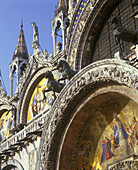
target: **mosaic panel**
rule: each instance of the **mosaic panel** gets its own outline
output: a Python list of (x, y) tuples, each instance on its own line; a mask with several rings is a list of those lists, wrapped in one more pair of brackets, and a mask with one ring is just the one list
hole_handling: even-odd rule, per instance
[(73, 33), (76, 26), (76, 22), (77, 23), (80, 16), (82, 12), (83, 11), (86, 4), (88, 0), (82, 0), (79, 7), (74, 20), (73, 25), (72, 32), (71, 33), (71, 37)]
[(0, 141), (4, 140), (10, 135), (10, 131), (14, 126), (14, 118), (11, 111), (5, 111), (2, 115), (0, 119)]
[[(118, 102), (120, 103), (114, 103), (107, 107), (98, 111), (93, 117), (85, 129), (85, 134), (84, 132), (79, 143), (77, 156), (76, 161), (76, 170), (89, 170), (87, 169), (96, 170), (105, 170), (107, 166), (108, 165), (125, 158), (128, 156), (135, 154), (136, 156), (138, 153), (138, 119), (137, 121), (138, 115), (138, 106), (131, 101), (125, 106), (122, 105), (124, 104), (119, 104), (123, 101)], [(119, 109), (117, 108), (121, 108), (124, 107), (123, 109)]]
[(53, 94), (53, 92), (49, 92), (45, 93), (46, 97), (46, 99), (44, 99), (43, 91), (47, 89), (47, 79), (45, 78), (43, 78), (36, 86), (33, 93), (31, 97), (31, 99), (29, 103), (28, 110), (27, 118), (27, 122), (34, 118), (37, 115), (45, 110), (45, 111), (49, 109), (53, 103), (54, 99)]

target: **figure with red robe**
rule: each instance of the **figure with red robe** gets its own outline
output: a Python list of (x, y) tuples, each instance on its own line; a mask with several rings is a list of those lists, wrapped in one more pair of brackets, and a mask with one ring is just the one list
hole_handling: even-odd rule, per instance
[(103, 152), (102, 153), (100, 165), (105, 161), (110, 159), (114, 156), (116, 156), (112, 153), (111, 148), (111, 143), (110, 138), (109, 140), (106, 136), (105, 138), (106, 139), (102, 141), (102, 146)]

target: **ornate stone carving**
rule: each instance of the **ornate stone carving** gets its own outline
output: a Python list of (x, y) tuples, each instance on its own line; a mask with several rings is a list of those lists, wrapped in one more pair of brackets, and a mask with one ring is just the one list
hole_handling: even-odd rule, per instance
[[(70, 29), (69, 32), (68, 42), (67, 45), (69, 49), (68, 54), (68, 60), (73, 69), (80, 70), (82, 66), (85, 66), (89, 64), (89, 60), (88, 56), (90, 56), (92, 46), (97, 36), (96, 35), (100, 25), (105, 15), (105, 11), (111, 8), (118, 3), (122, 1), (120, 0), (111, 1), (109, 0), (88, 0), (80, 16), (79, 17), (74, 29), (73, 28), (73, 33), (72, 31), (73, 25), (75, 18), (74, 19), (71, 23)], [(85, 61), (83, 61), (83, 58), (85, 58)], [(106, 7), (106, 8), (104, 7), (105, 5)], [(79, 10), (79, 5), (78, 8)], [(90, 40), (89, 38), (90, 35)], [(86, 62), (88, 63), (83, 63)]]
[(107, 169), (111, 170), (126, 170), (124, 169), (129, 170), (137, 170), (138, 168), (138, 161), (132, 160), (127, 160), (129, 161), (125, 161), (118, 163), (112, 167)]
[(87, 20), (87, 19), (89, 16), (91, 12), (91, 5), (96, 3), (96, 1), (88, 1), (84, 8), (84, 9), (81, 16), (79, 17), (79, 21), (77, 23), (75, 27), (75, 30), (74, 30), (70, 44), (69, 54), (70, 58), (69, 59), (70, 64), (74, 69), (75, 59), (74, 61), (74, 56), (76, 56), (77, 48), (75, 47), (78, 47), (79, 42), (80, 38), (80, 34), (81, 35)]
[[(56, 156), (57, 150), (56, 150), (59, 144), (61, 132), (64, 128), (68, 119), (69, 115), (70, 117), (71, 110), (75, 104), (75, 102), (71, 103), (76, 96), (81, 95), (86, 95), (88, 91), (93, 89), (97, 83), (105, 83), (111, 82), (117, 84), (115, 83), (122, 85), (122, 84), (133, 89), (137, 94), (138, 92), (138, 73), (137, 69), (134, 68), (123, 62), (119, 60), (112, 59), (109, 59), (105, 60), (99, 61), (87, 66), (72, 78), (66, 86), (65, 86), (56, 100), (50, 112), (49, 122), (45, 125), (41, 140), (38, 157), (38, 160), (42, 160), (37, 164), (37, 169), (39, 169), (39, 165), (43, 166), (42, 170), (43, 169), (50, 169), (48, 165), (50, 161), (51, 162), (56, 161)], [(48, 145), (49, 150), (46, 153), (45, 147), (46, 149)], [(70, 112), (67, 111), (67, 108), (70, 108)], [(44, 157), (43, 158), (43, 160), (40, 158)], [(48, 136), (45, 134), (49, 134)], [(54, 157), (51, 155), (55, 155)], [(46, 161), (44, 162), (42, 161), (44, 160)]]
[(10, 104), (10, 100), (9, 102), (10, 97), (9, 96), (4, 89), (0, 89), (0, 105), (5, 104), (11, 105)]
[(26, 69), (19, 81), (16, 93), (20, 93), (19, 94), (21, 93), (23, 88), (24, 88), (24, 85), (28, 82), (30, 81), (28, 81), (30, 76), (34, 74), (35, 71), (36, 73), (36, 70), (43, 66), (46, 67), (52, 67), (52, 64), (53, 54), (49, 52), (46, 50), (45, 49), (43, 53), (42, 50), (37, 49), (33, 55), (32, 54), (29, 60), (29, 62)]

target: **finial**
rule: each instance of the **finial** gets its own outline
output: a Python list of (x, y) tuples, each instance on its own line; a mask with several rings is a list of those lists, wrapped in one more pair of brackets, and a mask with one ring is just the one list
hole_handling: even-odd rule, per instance
[(23, 27), (23, 19), (21, 19), (21, 31)]

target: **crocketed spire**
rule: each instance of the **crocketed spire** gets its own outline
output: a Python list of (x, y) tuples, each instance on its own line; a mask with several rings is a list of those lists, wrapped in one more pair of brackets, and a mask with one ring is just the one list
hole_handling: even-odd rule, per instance
[(68, 0), (59, 0), (58, 3), (57, 7), (55, 11), (55, 17), (62, 9), (62, 11), (67, 12), (68, 8)]
[(17, 43), (15, 51), (13, 56), (13, 60), (17, 57), (19, 57), (25, 59), (29, 59), (28, 51), (27, 48), (24, 35), (23, 28), (23, 21), (21, 21), (21, 28)]

